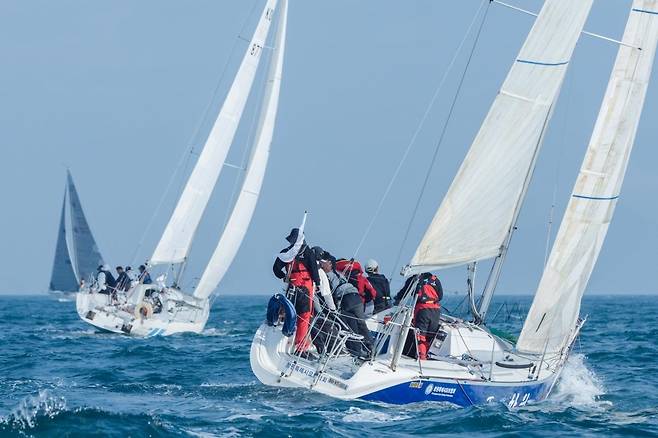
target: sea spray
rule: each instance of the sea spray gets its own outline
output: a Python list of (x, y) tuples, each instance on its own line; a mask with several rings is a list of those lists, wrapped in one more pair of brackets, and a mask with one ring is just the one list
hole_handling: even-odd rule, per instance
[(559, 380), (551, 398), (560, 404), (567, 405), (573, 407), (581, 407), (590, 408), (596, 406), (610, 405), (610, 402), (601, 402), (600, 397), (605, 394), (605, 389), (603, 384), (596, 374), (587, 367), (585, 355), (578, 353), (573, 353), (570, 356), (562, 372)]
[(38, 395), (25, 397), (12, 411), (9, 416), (0, 420), (0, 424), (9, 426), (16, 429), (20, 429), (24, 430), (34, 428), (36, 425), (39, 417), (53, 418), (66, 409), (66, 401), (64, 397), (58, 397), (53, 395), (47, 390), (40, 390)]

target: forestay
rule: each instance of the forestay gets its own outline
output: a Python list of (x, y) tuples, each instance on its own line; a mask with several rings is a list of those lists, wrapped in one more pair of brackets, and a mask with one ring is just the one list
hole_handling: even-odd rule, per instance
[(232, 143), (254, 81), (277, 2), (276, 0), (268, 0), (235, 78), (213, 127), (167, 226), (150, 260), (150, 265), (183, 262), (186, 258), (195, 233), (221, 171), (229, 149)]
[(623, 39), (625, 43), (643, 50), (620, 46), (613, 70), (594, 130), (579, 174), (534, 300), (517, 345), (518, 350), (539, 353), (545, 350), (550, 352), (559, 351), (567, 344), (578, 318), (582, 296), (600, 251), (616, 206), (624, 176), (635, 137), (652, 69), (658, 36), (658, 0), (634, 0)]
[(236, 203), (218, 244), (195, 290), (194, 295), (199, 298), (207, 298), (215, 289), (225, 274), (236, 254), (246, 233), (255, 209), (261, 189), (266, 170), (274, 129), (279, 100), (285, 45), (287, 21), (287, 0), (282, 0), (279, 15), (279, 21), (278, 28), (274, 43), (275, 47), (271, 62), (255, 141), (249, 165)]
[(67, 172), (69, 202), (70, 206), (71, 226), (71, 239), (73, 250), (73, 256), (76, 268), (75, 270), (80, 280), (87, 280), (89, 276), (95, 273), (98, 266), (104, 264), (103, 260), (82, 209), (78, 195), (71, 174)]
[(591, 8), (592, 0), (546, 0), (524, 44), (430, 226), (418, 247), (407, 271), (408, 275), (422, 271), (468, 263), (497, 256), (511, 229), (524, 195), (553, 105), (557, 97), (576, 43)]
[(52, 272), (49, 286), (49, 290), (54, 291), (65, 291), (70, 292), (79, 290), (78, 281), (75, 274), (69, 252), (67, 243), (66, 230), (66, 189), (65, 191), (62, 204), (58, 234)]

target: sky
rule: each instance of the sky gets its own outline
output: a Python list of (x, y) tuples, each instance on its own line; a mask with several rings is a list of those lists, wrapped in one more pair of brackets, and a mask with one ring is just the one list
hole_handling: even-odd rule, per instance
[[(3, 0), (0, 4), (0, 167), (0, 193), (3, 201), (0, 230), (0, 293), (36, 293), (48, 289), (67, 166), (71, 170), (88, 220), (103, 255), (112, 266), (143, 263), (152, 253), (219, 109), (265, 0), (111, 0)], [(228, 294), (274, 293), (281, 287), (270, 271), (274, 256), (285, 244), (284, 237), (308, 209), (307, 237), (311, 244), (323, 246), (337, 256), (352, 257), (443, 76), (447, 78), (356, 258), (377, 259), (386, 275), (394, 273), (394, 285), (400, 284), (399, 268), (409, 261), (457, 170), (533, 22), (533, 18), (492, 3), (468, 69), (465, 65), (474, 36), (471, 32), (452, 69), (447, 68), (483, 0), (439, 1), (434, 0), (290, 1), (288, 39), (279, 112), (270, 161), (262, 194), (245, 242), (217, 292)], [(592, 130), (618, 46), (585, 35), (580, 40), (558, 102), (498, 288), (501, 293), (534, 294), (543, 268), (547, 240), (553, 240)], [(658, 289), (651, 281), (658, 241), (656, 214), (658, 143), (658, 84), (651, 85), (616, 215), (588, 288), (588, 293), (652, 293)], [(218, 240), (241, 172), (226, 167), (212, 197), (191, 251), (184, 286), (194, 286)], [(585, 29), (621, 39), (631, 0), (596, 0)], [(260, 75), (227, 162), (241, 164), (253, 132), (253, 121), (263, 81)], [(465, 70), (464, 82), (433, 168), (428, 167), (459, 80)], [(464, 267), (440, 273), (446, 290), (465, 290)], [(427, 172), (431, 176), (405, 245), (401, 244)], [(541, 1), (516, 0), (512, 3), (535, 12), (541, 8)], [(552, 210), (555, 221), (550, 234), (547, 227)]]

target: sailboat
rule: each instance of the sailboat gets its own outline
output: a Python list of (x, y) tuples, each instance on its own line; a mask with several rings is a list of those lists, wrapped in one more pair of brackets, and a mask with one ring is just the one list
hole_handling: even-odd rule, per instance
[(100, 253), (83, 211), (77, 191), (71, 173), (67, 169), (67, 176), (61, 210), (57, 241), (49, 288), (49, 292), (68, 294), (74, 293), (81, 289), (95, 273), (98, 266), (104, 264), (103, 258)]
[(493, 266), (478, 307), (473, 300), (473, 321), (442, 315), (440, 332), (429, 349), (429, 360), (419, 360), (402, 354), (411, 326), (416, 294), (406, 294), (399, 306), (375, 316), (367, 324), (377, 337), (371, 358), (361, 359), (345, 354), (344, 344), (360, 339), (339, 323), (316, 361), (295, 353), (292, 339), (283, 333), (278, 320), (260, 326), (251, 345), (251, 368), (260, 381), (271, 386), (304, 388), (340, 399), (361, 399), (397, 404), (426, 401), (438, 401), (463, 406), (502, 402), (511, 408), (545, 400), (558, 379), (584, 321), (580, 316), (580, 303), (613, 216), (636, 133), (653, 64), (658, 36), (658, 0), (634, 0), (596, 124), (552, 250), (517, 344), (495, 335), (484, 322), (550, 117), (576, 43), (591, 8), (592, 1), (546, 0), (526, 41), (464, 161), (414, 255), (404, 271), (407, 276), (453, 266), (466, 265), (471, 286), (476, 263), (493, 258)]
[[(287, 18), (287, 1), (267, 0), (256, 28), (234, 80), (202, 151), (160, 240), (149, 260), (149, 267), (166, 266), (177, 267), (177, 273), (171, 286), (165, 286), (165, 278), (155, 284), (138, 284), (122, 296), (115, 297), (98, 293), (79, 293), (77, 299), (78, 313), (84, 321), (108, 331), (140, 337), (164, 336), (182, 332), (202, 332), (208, 319), (212, 295), (231, 264), (245, 236), (259, 197), (268, 161), (278, 107), (285, 46)], [(193, 293), (187, 293), (179, 287), (197, 229), (215, 186), (242, 117), (266, 44), (278, 5), (278, 26), (275, 34), (266, 87), (261, 103), (259, 123), (240, 192), (217, 245)]]

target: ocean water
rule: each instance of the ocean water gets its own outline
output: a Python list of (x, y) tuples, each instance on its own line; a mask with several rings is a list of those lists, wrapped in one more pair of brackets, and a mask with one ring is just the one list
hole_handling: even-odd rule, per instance
[[(360, 401), (342, 402), (302, 390), (268, 388), (259, 383), (249, 368), (249, 347), (254, 331), (264, 318), (267, 297), (222, 296), (217, 300), (204, 334), (142, 340), (101, 333), (78, 319), (73, 302), (63, 302), (50, 297), (4, 297), (0, 297), (0, 436), (115, 436), (119, 437), (304, 436), (419, 436), (423, 435), (514, 436), (658, 436), (658, 296), (585, 297), (582, 313), (590, 314), (579, 343), (550, 399), (545, 402), (512, 411), (501, 405), (467, 409), (428, 403), (398, 407)], [(502, 308), (492, 326), (518, 333), (531, 298), (502, 296), (492, 308)], [(458, 306), (455, 299), (446, 306)]]

